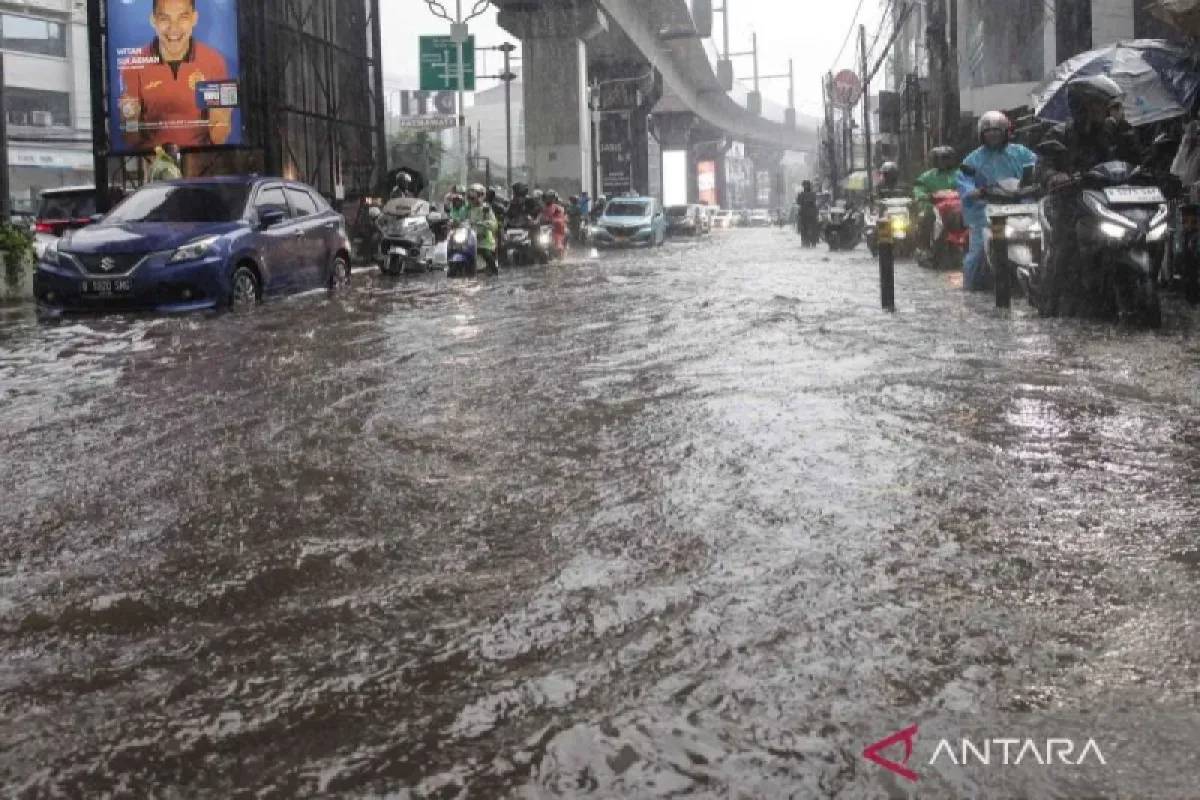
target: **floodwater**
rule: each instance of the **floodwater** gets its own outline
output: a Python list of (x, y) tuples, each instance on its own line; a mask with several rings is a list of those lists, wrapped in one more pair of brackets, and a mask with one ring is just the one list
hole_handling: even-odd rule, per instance
[(358, 274), (349, 293), (277, 300), (246, 316), (92, 317), (39, 326), (25, 309), (0, 313), (0, 795), (23, 797), (896, 797), (906, 789), (860, 756), (865, 744), (892, 732), (886, 720), (941, 710), (974, 717), (1113, 707), (1194, 710), (1200, 694), (1200, 638), (1192, 614), (1200, 605), (1200, 314), (1171, 299), (1159, 334), (995, 310), (987, 297), (964, 296), (954, 276), (899, 266), (897, 315), (879, 312), (876, 269), (865, 253), (804, 252), (790, 231), (736, 230), (704, 240), (465, 282)]

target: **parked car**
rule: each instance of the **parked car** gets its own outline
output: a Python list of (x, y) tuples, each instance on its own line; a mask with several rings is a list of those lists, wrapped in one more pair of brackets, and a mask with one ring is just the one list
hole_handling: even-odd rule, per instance
[(746, 225), (750, 227), (770, 227), (772, 223), (771, 213), (766, 209), (754, 209), (749, 213)]
[(731, 210), (719, 210), (713, 215), (712, 226), (716, 229), (728, 229), (734, 227), (735, 223), (735, 213)]
[(70, 186), (43, 190), (40, 196), (38, 209), (35, 215), (32, 231), (35, 239), (35, 252), (39, 258), (50, 243), (59, 239), (69, 230), (77, 229), (91, 224), (96, 213), (96, 192), (94, 186)]
[(130, 307), (177, 311), (227, 306), (236, 308), (254, 305), (264, 297), (322, 287), (341, 288), (349, 281), (351, 249), (345, 222), (312, 187), (276, 178), (228, 177), (153, 183), (133, 193), (96, 224), (70, 232), (48, 246), (39, 260), (34, 286), (37, 301), (48, 310)]
[(699, 205), (679, 205), (667, 207), (666, 212), (668, 227), (668, 233), (672, 236), (695, 236), (704, 233), (706, 228), (703, 211)]
[(592, 231), (592, 241), (598, 247), (632, 245), (661, 246), (667, 235), (667, 222), (666, 215), (656, 199), (647, 197), (622, 197), (610, 200)]

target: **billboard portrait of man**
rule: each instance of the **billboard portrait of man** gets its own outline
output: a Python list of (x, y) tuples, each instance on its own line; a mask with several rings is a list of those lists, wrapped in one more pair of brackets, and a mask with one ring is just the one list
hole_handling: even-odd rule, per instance
[[(114, 131), (120, 131), (120, 142), (114, 134), (113, 149), (118, 152), (147, 152), (168, 143), (190, 148), (240, 144), (240, 132), (235, 125), (238, 89), (236, 71), (229, 63), (237, 58), (237, 0), (109, 0), (109, 37), (110, 67), (116, 66)], [(208, 12), (219, 16), (202, 28)], [(204, 32), (213, 38), (206, 42)]]

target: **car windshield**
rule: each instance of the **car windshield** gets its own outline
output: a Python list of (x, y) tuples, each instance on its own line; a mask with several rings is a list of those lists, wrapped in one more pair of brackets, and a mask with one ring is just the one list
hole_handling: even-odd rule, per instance
[(96, 213), (95, 194), (91, 191), (65, 194), (42, 195), (38, 218), (44, 220), (59, 220), (86, 219)]
[(688, 214), (688, 208), (685, 206), (672, 206), (667, 208), (666, 215), (671, 218), (676, 219), (685, 218)]
[(648, 215), (647, 204), (643, 202), (637, 202), (619, 201), (610, 203), (607, 207), (605, 212), (607, 216), (616, 217), (644, 217)]
[(104, 220), (104, 224), (164, 222), (209, 223), (230, 222), (243, 216), (250, 185), (241, 183), (213, 183), (201, 185), (158, 184), (146, 187), (133, 194), (110, 213)]

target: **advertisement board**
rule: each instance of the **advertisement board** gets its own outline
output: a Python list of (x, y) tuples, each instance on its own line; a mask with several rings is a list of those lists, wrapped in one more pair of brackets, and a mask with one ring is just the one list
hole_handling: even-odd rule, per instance
[(663, 202), (665, 206), (684, 205), (688, 203), (688, 183), (687, 166), (688, 154), (686, 150), (669, 150), (662, 153), (663, 171)]
[(239, 72), (238, 0), (106, 0), (108, 27), (107, 53), (111, 150), (114, 154), (146, 153), (170, 142), (185, 148), (236, 146), (242, 145)]
[(606, 112), (601, 115), (599, 127), (599, 149), (601, 188), (601, 193), (610, 197), (625, 195), (633, 190), (630, 114), (626, 112)]
[(716, 186), (716, 171), (717, 165), (715, 161), (707, 160), (698, 163), (698, 180), (699, 200), (701, 204), (712, 206), (718, 206)]

